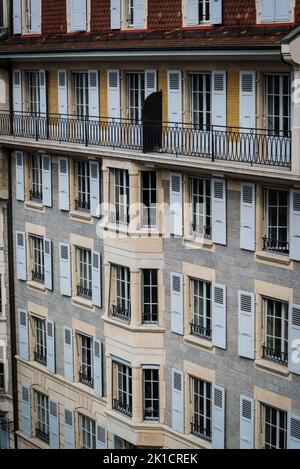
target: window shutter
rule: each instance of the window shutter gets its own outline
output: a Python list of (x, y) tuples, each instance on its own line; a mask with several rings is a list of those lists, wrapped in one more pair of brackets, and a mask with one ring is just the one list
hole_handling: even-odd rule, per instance
[[(241, 71), (240, 74), (240, 127), (250, 129), (256, 129), (256, 71)], [(245, 132), (244, 128), (241, 132)]]
[(290, 248), (290, 258), (296, 261), (300, 261), (300, 190), (291, 190), (290, 201), (291, 199), (290, 206), (290, 211), (291, 209), (290, 218), (291, 231), (290, 240), (291, 245)]
[(289, 0), (275, 0), (275, 17), (276, 21), (281, 22), (287, 22), (291, 21), (291, 1)]
[(22, 32), (22, 15), (21, 0), (13, 0), (13, 33), (16, 34), (21, 34)]
[(145, 0), (133, 0), (133, 5), (134, 11), (133, 9), (134, 23), (134, 28), (139, 29), (143, 29), (145, 26)]
[(49, 401), (49, 419), (50, 447), (52, 449), (59, 449), (60, 446), (59, 441), (59, 404), (51, 399)]
[(75, 31), (86, 31), (87, 27), (87, 0), (69, 0), (70, 4), (70, 11), (71, 31), (77, 32)]
[(221, 348), (225, 350), (226, 348), (226, 317), (227, 313), (226, 308), (226, 286), (221, 285), (217, 284), (213, 284), (213, 290), (212, 319), (212, 342), (214, 346)]
[(93, 118), (99, 118), (99, 82), (98, 71), (96, 70), (89, 70), (89, 116)]
[(275, 21), (275, 8), (276, 0), (261, 0), (261, 22), (266, 23), (271, 23)]
[(27, 280), (27, 276), (26, 255), (26, 236), (24, 232), (21, 232), (17, 231), (16, 234), (16, 251), (17, 273), (17, 279), (25, 281)]
[(31, 407), (30, 390), (30, 386), (21, 385), (21, 403), (22, 425), (22, 431), (29, 437), (31, 437)]
[(15, 113), (21, 113), (22, 111), (22, 74), (21, 70), (14, 70), (13, 73), (13, 109)]
[(255, 184), (249, 183), (241, 183), (241, 202), (240, 225), (240, 248), (246, 250), (255, 251), (255, 231), (256, 193), (256, 188)]
[(50, 239), (44, 238), (44, 258), (45, 278), (45, 286), (50, 292), (53, 288), (53, 284), (52, 265), (52, 243)]
[(1, 449), (10, 449), (10, 438), (9, 427), (6, 423), (6, 419), (4, 419), (0, 418), (0, 444)]
[(217, 24), (222, 24), (222, 0), (210, 0), (210, 8), (211, 24), (214, 24), (219, 25)]
[(55, 374), (56, 368), (55, 361), (55, 325), (53, 321), (47, 319), (46, 323), (47, 333), (46, 337), (47, 343), (47, 368), (49, 372)]
[(289, 321), (289, 361), (288, 359), (289, 366), (289, 370), (295, 374), (300, 375), (300, 305), (290, 304)]
[(99, 163), (97, 162), (90, 162), (90, 191), (91, 211), (91, 215), (95, 217), (100, 217), (100, 184)]
[(185, 0), (185, 4), (186, 22), (186, 26), (195, 26), (199, 25), (199, 1), (197, 0)]
[[(226, 72), (217, 70), (212, 72), (212, 82), (213, 86), (212, 97), (212, 125), (219, 127), (226, 126), (227, 121), (226, 116), (227, 103), (226, 102)], [(221, 129), (214, 129), (217, 130), (223, 130)]]
[(121, 29), (121, 0), (111, 0), (110, 2), (111, 22), (111, 28), (112, 30), (117, 29)]
[(73, 412), (65, 408), (64, 413), (64, 418), (65, 416), (64, 423), (64, 448), (67, 449), (74, 449), (75, 447), (75, 443), (74, 422), (74, 416)]
[(71, 265), (70, 248), (70, 244), (60, 243), (60, 290), (62, 295), (67, 296), (71, 296)]
[(225, 389), (217, 385), (213, 385), (212, 388), (213, 399), (212, 406), (212, 445), (214, 449), (225, 449)]
[(178, 173), (170, 173), (170, 233), (176, 236), (182, 236), (183, 232), (183, 224), (182, 201), (182, 174)]
[(40, 0), (30, 0), (30, 32), (33, 33), (39, 33), (40, 31)]
[(227, 216), (226, 185), (226, 181), (222, 179), (213, 178), (212, 183), (212, 188), (213, 192), (212, 197), (212, 239), (216, 244), (226, 245), (227, 241)]
[(254, 400), (242, 395), (240, 397), (240, 449), (246, 450), (247, 449), (254, 449)]
[(15, 152), (16, 166), (16, 199), (20, 201), (24, 201), (25, 199), (24, 178), (24, 157), (23, 152), (17, 151)]
[(255, 301), (254, 294), (249, 292), (239, 291), (238, 326), (238, 352), (239, 356), (247, 358), (254, 360), (254, 350), (255, 318)]
[(153, 93), (155, 93), (157, 90), (157, 71), (155, 70), (145, 70), (145, 99), (150, 95)]
[(58, 112), (60, 116), (65, 116), (68, 112), (68, 98), (67, 77), (67, 71), (65, 70), (58, 70)]
[(18, 310), (19, 324), (19, 354), (22, 360), (28, 361), (29, 359), (29, 354), (28, 333), (28, 314), (26, 310), (20, 309)]
[(60, 210), (69, 211), (69, 171), (68, 158), (66, 157), (61, 157), (58, 162), (59, 168), (59, 182), (58, 180), (59, 188), (59, 208)]
[(289, 412), (288, 416), (288, 420), (287, 439), (287, 449), (300, 449), (300, 416), (294, 415), (296, 414), (290, 414)]
[(112, 119), (119, 119), (120, 117), (120, 70), (108, 70), (108, 117)]
[(172, 426), (173, 430), (177, 431), (184, 434), (184, 373), (173, 368), (172, 373)]
[(183, 324), (184, 320), (183, 313), (183, 274), (171, 273), (171, 331), (178, 334), (183, 335), (184, 333), (184, 328)]
[(52, 177), (51, 170), (52, 172), (51, 161), (51, 156), (49, 155), (43, 155), (42, 158), (42, 165), (43, 187), (43, 205), (48, 207), (52, 207)]
[(100, 308), (102, 307), (101, 294), (101, 257), (100, 253), (96, 252), (93, 252), (92, 255), (92, 300), (94, 305), (99, 307)]
[(63, 327), (64, 335), (64, 376), (68, 381), (73, 382), (73, 340), (72, 329), (67, 327)]
[(97, 424), (97, 432), (96, 445), (96, 449), (106, 449), (107, 447), (107, 432), (105, 427), (99, 424)]
[(171, 125), (174, 123), (182, 123), (182, 71), (170, 70), (168, 72), (168, 120)]
[(99, 340), (94, 340), (93, 344), (94, 348), (94, 362), (93, 360), (94, 368), (94, 390), (97, 395), (101, 397), (102, 397), (103, 394), (102, 389), (102, 347), (101, 342), (97, 341)]
[(46, 85), (46, 73), (44, 70), (40, 70), (39, 73), (39, 82), (40, 102), (40, 113), (45, 115), (44, 116), (43, 115), (44, 119), (47, 112), (47, 104)]

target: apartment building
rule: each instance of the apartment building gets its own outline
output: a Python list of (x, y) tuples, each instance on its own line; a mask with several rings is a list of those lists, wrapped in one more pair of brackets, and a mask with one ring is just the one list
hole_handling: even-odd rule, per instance
[(11, 174), (15, 309), (17, 341), (17, 380), (19, 421), (14, 423), (19, 448), (279, 448), (300, 448), (300, 154), (300, 109), (298, 88), (300, 77), (300, 0), (163, 0), (35, 0), (14, 2), (12, 34), (0, 43), (1, 68), (9, 106), (0, 112), (0, 152), (11, 164)]

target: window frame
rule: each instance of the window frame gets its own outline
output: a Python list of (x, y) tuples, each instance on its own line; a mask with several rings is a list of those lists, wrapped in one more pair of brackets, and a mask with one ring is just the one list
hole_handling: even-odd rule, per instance
[[(190, 376), (191, 407), (191, 434), (210, 442), (212, 439), (212, 416), (213, 394), (213, 387), (211, 383), (200, 378), (194, 376)], [(199, 432), (197, 427), (201, 427), (200, 424), (195, 422), (195, 415), (198, 415), (198, 422), (202, 419), (206, 422), (204, 428)], [(194, 410), (196, 406), (195, 399), (195, 395), (197, 395), (199, 400), (198, 407), (199, 407), (199, 411)], [(196, 393), (195, 388), (195, 384), (198, 384), (199, 392)], [(201, 393), (201, 383), (203, 383), (203, 396)], [(206, 429), (208, 421), (210, 424), (210, 428)], [(201, 399), (203, 400), (202, 409), (201, 408)], [(210, 410), (207, 415), (208, 405)]]
[[(212, 289), (213, 287), (211, 282), (205, 281), (201, 279), (190, 277), (190, 291), (191, 299), (190, 297), (191, 309), (191, 331), (192, 335), (212, 342)], [(198, 299), (198, 309), (200, 310), (201, 298), (203, 307), (202, 314), (198, 314), (195, 310), (196, 304), (195, 306), (196, 296)], [(195, 291), (195, 287), (197, 283), (199, 290), (198, 295)], [(203, 296), (200, 295), (200, 284), (202, 284), (202, 288)], [(201, 326), (201, 317), (204, 323)], [(198, 317), (197, 321), (194, 319)]]
[(113, 401), (113, 408), (118, 411), (122, 413), (127, 415), (128, 417), (132, 417), (133, 401), (133, 385), (132, 368), (131, 366), (116, 360), (114, 360), (112, 364), (113, 366), (113, 391), (112, 395)]
[(74, 108), (74, 112), (77, 119), (83, 119), (89, 117), (89, 75), (88, 71), (78, 70), (74, 70), (72, 73), (73, 97)]
[(110, 184), (110, 202), (111, 210), (113, 205), (113, 211), (110, 212), (110, 222), (114, 224), (119, 226), (128, 227), (130, 220), (129, 214), (130, 194), (130, 180), (129, 171), (125, 169), (115, 168), (110, 171), (110, 177), (112, 177), (112, 184)]
[[(262, 448), (266, 450), (266, 427), (268, 423), (270, 427), (276, 428), (276, 445), (269, 443), (270, 449), (287, 449), (287, 426), (288, 416), (287, 412), (261, 402), (261, 415), (262, 437)], [(276, 425), (274, 425), (270, 422), (266, 423), (266, 416), (267, 408), (276, 413)], [(280, 448), (278, 444), (280, 439), (279, 432), (282, 430), (285, 436), (284, 448)], [(280, 414), (284, 414), (281, 416), (285, 417), (285, 428), (280, 428)], [(271, 434), (269, 438), (272, 438)]]
[(77, 333), (78, 345), (79, 371), (79, 382), (88, 386), (88, 387), (94, 388), (94, 371), (93, 348), (93, 338), (85, 334), (79, 332)]
[[(290, 231), (290, 195), (288, 190), (269, 187), (265, 187), (264, 190), (264, 230), (265, 234), (264, 239), (264, 250), (267, 251), (275, 252), (278, 254), (282, 254), (289, 255)], [(277, 217), (277, 225), (275, 226), (270, 225), (269, 221), (270, 217), (270, 209), (276, 209)], [(282, 225), (282, 226), (279, 225), (280, 219), (280, 212), (282, 208), (286, 208), (286, 219), (287, 223), (286, 226)], [(278, 192), (276, 196), (277, 201), (276, 205), (270, 205), (270, 191)], [(279, 203), (280, 193), (286, 193), (287, 199), (287, 205), (283, 205)], [(277, 234), (275, 242), (275, 246), (273, 246), (272, 241), (270, 235), (270, 230), (273, 230), (276, 229)], [(282, 239), (281, 241), (279, 238), (279, 234), (282, 229), (286, 229), (286, 241)]]
[[(157, 178), (157, 171), (141, 171), (140, 176), (140, 182), (141, 204), (141, 230), (156, 230), (158, 227), (158, 212), (157, 207), (158, 203), (157, 201), (158, 197)], [(143, 219), (146, 211), (146, 217), (149, 223), (145, 224)], [(148, 184), (146, 188), (145, 186), (146, 181), (145, 181), (147, 174), (148, 175), (147, 182)]]
[[(200, 177), (191, 176), (189, 179), (189, 184), (190, 192), (189, 190), (190, 206), (190, 234), (196, 238), (212, 240), (212, 183), (211, 179), (204, 178)], [(203, 207), (203, 214), (196, 211), (201, 204)], [(199, 192), (196, 194), (195, 187), (196, 181), (198, 186)], [(203, 203), (199, 204), (196, 199), (203, 199)], [(201, 195), (200, 191), (201, 181), (203, 190)], [(199, 223), (202, 219), (202, 227), (200, 223)]]
[(40, 105), (41, 101), (40, 96), (40, 74), (38, 70), (30, 70), (26, 72), (28, 99), (28, 110), (31, 116), (40, 116)]
[[(96, 438), (97, 426), (96, 421), (82, 414), (79, 414), (79, 425), (80, 445), (81, 449), (96, 449)], [(83, 443), (88, 441), (89, 438), (90, 440), (90, 445), (88, 446)], [(86, 424), (86, 428), (84, 428), (84, 424)]]
[(33, 234), (29, 234), (29, 241), (31, 264), (31, 280), (35, 282), (39, 283), (43, 285), (45, 284), (45, 254), (44, 237)]
[[(264, 73), (264, 84), (263, 88), (264, 96), (264, 106), (265, 126), (267, 131), (272, 133), (272, 135), (287, 135), (291, 132), (292, 128), (292, 82), (290, 73)], [(273, 97), (273, 109), (275, 108), (276, 96), (278, 96), (279, 102), (279, 111), (278, 115), (273, 112), (272, 115), (269, 108), (269, 98)], [(275, 82), (276, 78), (279, 78), (279, 94), (269, 92), (269, 79), (272, 78), (273, 84), (273, 90), (275, 90)], [(269, 126), (270, 118), (274, 121), (274, 119), (279, 119), (279, 125), (278, 129), (274, 126), (274, 122)], [(284, 80), (286, 77), (288, 80), (288, 94), (284, 93)], [(288, 109), (288, 113), (284, 116), (284, 100), (285, 96), (288, 100), (286, 104)], [(283, 126), (285, 120), (289, 123), (286, 129), (284, 125)]]
[(5, 363), (4, 361), (0, 361), (0, 395), (3, 394), (5, 394), (6, 390), (6, 378), (5, 367)]
[(90, 249), (86, 249), (80, 246), (76, 246), (75, 250), (76, 262), (76, 293), (77, 297), (83, 298), (91, 301), (92, 299), (93, 284), (92, 277), (93, 277), (92, 270), (92, 252)]
[(38, 154), (30, 154), (28, 160), (29, 158), (29, 169), (30, 191), (29, 196), (31, 201), (36, 202), (42, 204), (43, 202), (43, 156)]
[(90, 213), (91, 209), (91, 184), (90, 165), (89, 161), (79, 160), (74, 161), (75, 171), (75, 210), (86, 213)]
[[(142, 325), (158, 325), (159, 319), (159, 304), (158, 295), (159, 291), (158, 284), (158, 269), (142, 269), (141, 274), (141, 292), (142, 306), (141, 310), (142, 314)], [(149, 297), (150, 303), (145, 303), (145, 288), (149, 288)], [(149, 320), (145, 320), (145, 304), (149, 306), (150, 311), (149, 312)], [(147, 286), (145, 283), (145, 271), (149, 272), (149, 283)], [(153, 289), (156, 289), (156, 302), (153, 301), (153, 296), (155, 297), (155, 294), (153, 295)], [(155, 272), (156, 276), (156, 283), (153, 283), (153, 279), (152, 277)], [(155, 316), (153, 309), (156, 305), (156, 319), (153, 319), (153, 316)]]
[(33, 320), (34, 332), (34, 361), (35, 361), (45, 366), (47, 365), (47, 328), (46, 319), (38, 316), (32, 315), (31, 318)]
[(138, 72), (126, 72), (127, 103), (128, 115), (131, 124), (141, 124), (142, 120), (142, 116), (143, 106), (146, 98), (145, 89), (145, 75), (144, 71)]
[[(274, 361), (279, 361), (283, 365), (288, 366), (288, 343), (289, 321), (289, 305), (287, 301), (278, 300), (273, 298), (263, 297), (263, 321), (264, 353), (263, 358)], [(275, 336), (276, 330), (276, 320), (278, 320), (275, 309), (277, 304), (281, 304), (281, 313), (280, 324), (281, 336), (279, 337)], [(273, 335), (268, 334), (268, 318), (271, 318), (272, 322)], [(272, 308), (273, 314), (269, 315), (267, 306), (270, 302), (274, 303)], [(280, 351), (276, 350), (274, 345), (278, 339), (280, 342)], [(269, 347), (269, 338), (273, 339), (272, 340), (272, 347)], [(284, 312), (284, 307), (286, 309)], [(275, 355), (272, 353), (275, 352)]]
[[(143, 397), (143, 421), (155, 421), (159, 422), (160, 418), (160, 378), (159, 367), (143, 367), (142, 372), (143, 394), (142, 399)], [(146, 401), (151, 401), (152, 405), (151, 410), (152, 408), (152, 415), (147, 418), (146, 411)], [(145, 384), (149, 382), (150, 384), (150, 396), (146, 397), (147, 388)], [(157, 385), (157, 396), (154, 395), (154, 388), (155, 382)], [(157, 404), (157, 413), (155, 416), (154, 403), (155, 401)], [(150, 372), (151, 374), (150, 378), (146, 380), (146, 372)], [(154, 372), (157, 373), (157, 378), (153, 377)]]
[(36, 419), (36, 437), (49, 444), (50, 436), (50, 415), (49, 408), (50, 410), (49, 402), (50, 400), (48, 396), (38, 391), (35, 391)]

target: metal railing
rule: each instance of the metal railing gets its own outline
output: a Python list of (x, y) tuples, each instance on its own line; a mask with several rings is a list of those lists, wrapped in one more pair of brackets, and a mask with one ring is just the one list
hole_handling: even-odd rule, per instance
[(263, 247), (265, 251), (273, 252), (276, 253), (289, 255), (289, 242), (287, 241), (283, 241), (264, 237), (263, 240)]
[(191, 323), (191, 335), (199, 337), (207, 340), (211, 340), (212, 338), (212, 330), (208, 328), (204, 327), (201, 326), (194, 323)]
[(48, 444), (49, 444), (50, 440), (50, 434), (47, 432), (46, 432), (38, 427), (36, 427), (36, 437), (43, 441), (44, 442)]
[(46, 355), (42, 353), (37, 350), (34, 350), (34, 361), (35, 361), (45, 366), (47, 365), (47, 355)]
[(79, 382), (89, 387), (93, 388), (94, 386), (94, 380), (89, 373), (85, 372), (87, 371), (83, 369), (80, 369), (79, 376)]
[(81, 286), (79, 285), (77, 285), (77, 296), (86, 299), (91, 300), (92, 298), (92, 290)]
[(196, 436), (206, 440), (209, 441), (213, 440), (212, 439), (212, 435), (211, 430), (209, 430), (203, 427), (196, 423), (192, 422), (191, 423), (191, 433)]
[(38, 270), (32, 270), (32, 281), (34, 281), (39, 283), (44, 284), (45, 280), (45, 276), (44, 273)]
[(50, 141), (125, 149), (172, 154), (178, 156), (200, 157), (209, 159), (213, 162), (217, 160), (262, 165), (291, 168), (291, 131), (282, 131), (262, 129), (253, 129), (237, 127), (225, 127), (211, 125), (202, 127), (187, 123), (155, 122), (135, 122), (128, 119), (115, 119), (104, 117), (98, 119), (90, 117), (77, 117), (73, 115), (42, 114), (37, 116), (27, 113), (8, 113), (2, 112), (0, 116), (0, 135)]
[(118, 411), (130, 417), (132, 417), (132, 406), (127, 404), (121, 400), (115, 399), (113, 399), (113, 409)]
[(75, 202), (75, 210), (83, 212), (89, 212), (90, 210), (90, 202), (88, 201), (84, 201), (80, 199), (76, 199)]
[(263, 348), (263, 358), (267, 360), (271, 361), (284, 366), (288, 366), (288, 353), (282, 352), (263, 345), (262, 350)]
[(30, 189), (30, 199), (31, 201), (42, 202), (43, 198), (43, 194), (41, 190), (32, 189), (31, 191)]
[(209, 240), (211, 240), (212, 236), (212, 227), (210, 226), (202, 226), (198, 225), (195, 223), (191, 222), (190, 225), (190, 234), (197, 237)]
[(130, 310), (117, 305), (111, 305), (110, 312), (110, 316), (121, 320), (123, 321), (130, 322), (131, 317)]

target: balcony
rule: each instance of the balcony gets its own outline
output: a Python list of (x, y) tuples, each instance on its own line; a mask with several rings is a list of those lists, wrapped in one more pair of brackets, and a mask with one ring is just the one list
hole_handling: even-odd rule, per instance
[(212, 333), (211, 329), (203, 327), (197, 324), (193, 323), (191, 323), (191, 335), (210, 341), (212, 338)]
[(50, 440), (50, 436), (49, 432), (44, 432), (46, 431), (38, 427), (37, 425), (36, 430), (36, 437), (38, 438), (47, 444), (49, 444)]
[(263, 247), (264, 251), (287, 255), (289, 254), (289, 242), (287, 241), (282, 241), (265, 237), (263, 239)]
[(39, 352), (41, 351), (35, 350), (34, 351), (34, 361), (41, 364), (42, 365), (46, 366), (47, 364), (47, 355), (44, 353)]
[(132, 417), (132, 406), (127, 404), (121, 400), (115, 399), (113, 399), (113, 409), (126, 415), (130, 417)]
[(117, 305), (112, 305), (110, 309), (110, 316), (114, 318), (119, 319), (128, 323), (129, 323), (131, 318), (130, 311), (130, 310)]
[(45, 276), (43, 271), (42, 273), (40, 270), (32, 270), (32, 281), (39, 283), (44, 284), (45, 280)]
[(86, 213), (89, 213), (90, 211), (90, 203), (89, 201), (85, 201), (81, 199), (76, 199), (75, 202), (75, 210)]
[(81, 298), (87, 299), (88, 300), (92, 300), (92, 290), (88, 288), (77, 285), (77, 296)]
[(196, 436), (205, 440), (210, 441), (212, 440), (212, 437), (211, 430), (207, 429), (196, 423), (192, 422), (191, 425), (191, 433)]
[(87, 369), (81, 368), (79, 374), (79, 382), (91, 388), (95, 387), (94, 386), (94, 381), (92, 377), (91, 378), (91, 373), (86, 370)]
[(253, 165), (261, 165), (291, 169), (291, 131), (277, 131), (262, 129), (253, 129), (229, 127), (208, 126), (200, 128), (191, 124), (177, 124), (166, 122), (162, 123), (150, 122), (138, 123), (125, 119), (115, 119), (103, 118), (97, 120), (86, 117), (79, 117), (68, 115), (61, 116), (52, 114), (35, 116), (24, 113), (0, 113), (0, 136), (6, 136), (30, 139), (37, 141), (45, 141), (76, 144), (80, 144), (90, 147), (104, 147), (159, 153), (190, 157), (204, 158), (212, 162), (219, 161), (243, 163)]
[(195, 223), (190, 223), (190, 235), (200, 238), (200, 239), (211, 240), (212, 236), (212, 227), (210, 226), (201, 226)]
[(30, 190), (30, 199), (31, 201), (41, 203), (43, 200), (43, 195), (42, 190), (41, 190), (34, 189)]
[(288, 353), (282, 352), (271, 348), (264, 345), (262, 348), (263, 354), (263, 358), (270, 361), (283, 366), (288, 366)]

